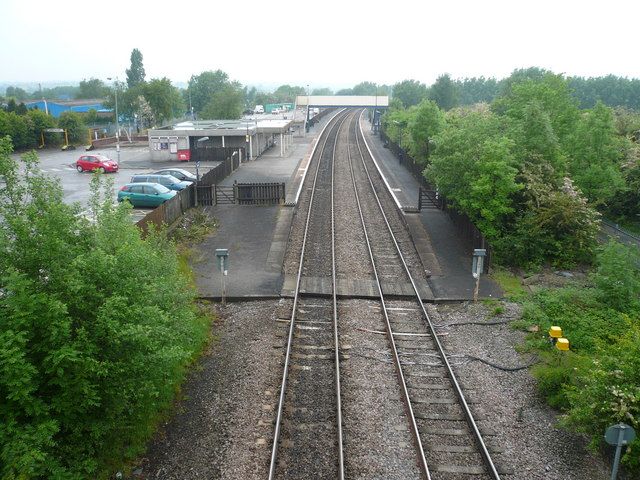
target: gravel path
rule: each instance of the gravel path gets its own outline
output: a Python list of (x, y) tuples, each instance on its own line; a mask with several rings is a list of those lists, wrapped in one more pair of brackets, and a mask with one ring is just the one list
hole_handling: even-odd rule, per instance
[(276, 335), (277, 328), (275, 320), (280, 301), (255, 301), (229, 305), (219, 312), (221, 319), (214, 327), (214, 338), (209, 350), (195, 367), (183, 390), (183, 400), (176, 405), (174, 416), (157, 433), (139, 468), (134, 470), (135, 477), (147, 479), (185, 480), (194, 479), (263, 479), (267, 478), (270, 440), (273, 432), (272, 419), (281, 372), (281, 351)]
[[(209, 350), (195, 367), (183, 390), (183, 399), (176, 405), (175, 414), (159, 431), (134, 473), (134, 478), (155, 479), (267, 479), (278, 391), (281, 380), (286, 324), (275, 320), (290, 318), (292, 301), (282, 300), (236, 303), (219, 310), (220, 319), (214, 327), (214, 339)], [(350, 479), (412, 479), (420, 476), (393, 365), (388, 360), (389, 345), (385, 336), (373, 332), (384, 330), (379, 301), (340, 300), (339, 307), (346, 477)], [(480, 429), (490, 433), (488, 441), (499, 468), (511, 474), (503, 478), (510, 480), (592, 480), (608, 478), (610, 470), (604, 461), (586, 452), (584, 438), (556, 428), (556, 416), (537, 394), (535, 382), (527, 370), (507, 372), (456, 355), (452, 363), (463, 389), (473, 397), (472, 411), (480, 416)], [(455, 304), (451, 305), (429, 305), (429, 312), (449, 353), (474, 355), (504, 366), (517, 366), (528, 362), (514, 350), (525, 334), (513, 330), (507, 325), (452, 325), (463, 322), (488, 320), (489, 310), (481, 304)], [(370, 274), (364, 256), (361, 227), (354, 217), (350, 181), (344, 167), (339, 166), (337, 192), (338, 199), (336, 227), (350, 242), (337, 245), (339, 277), (367, 278)], [(302, 218), (295, 218), (284, 270), (288, 273), (296, 272), (300, 250)], [(505, 313), (496, 318), (516, 318), (519, 314), (517, 305), (508, 304)], [(394, 231), (403, 231), (402, 219), (398, 216), (391, 221)], [(411, 252), (412, 270), (422, 271)], [(346, 147), (339, 147), (339, 156), (346, 156)], [(411, 245), (409, 237), (400, 240), (403, 245)]]
[[(476, 361), (466, 363), (459, 360), (454, 368), (464, 390), (473, 392), (478, 403), (471, 409), (484, 413), (480, 428), (491, 429), (496, 435), (488, 438), (489, 444), (504, 449), (504, 453), (494, 456), (497, 464), (507, 469), (511, 474), (507, 480), (602, 480), (610, 477), (610, 467), (600, 458), (592, 455), (586, 449), (585, 438), (556, 427), (557, 415), (544, 402), (537, 392), (535, 380), (527, 369), (514, 372), (506, 372)], [(531, 359), (517, 353), (514, 347), (524, 341), (524, 333), (513, 329), (507, 324), (490, 326), (476, 325), (453, 326), (441, 328), (443, 343), (449, 353), (474, 355), (505, 367), (525, 366)], [(430, 314), (434, 323), (444, 325), (473, 321), (489, 321), (519, 317), (519, 310), (517, 304), (507, 304), (506, 312), (497, 317), (490, 317), (488, 309), (483, 304), (466, 304), (430, 306)]]

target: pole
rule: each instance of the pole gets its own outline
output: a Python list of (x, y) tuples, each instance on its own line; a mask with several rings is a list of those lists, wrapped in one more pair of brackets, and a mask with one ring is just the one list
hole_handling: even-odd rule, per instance
[(198, 194), (199, 174), (199, 161), (200, 160), (196, 161), (196, 181), (194, 193), (195, 199), (195, 205), (197, 208), (198, 204)]
[(620, 461), (622, 446), (624, 439), (624, 434), (625, 428), (619, 428), (618, 440), (617, 441), (615, 456), (612, 471), (611, 480), (616, 480), (618, 470)]
[(479, 291), (480, 275), (479, 273), (476, 279), (474, 291), (473, 298), (474, 303), (477, 302)]
[(220, 260), (221, 282), (221, 289), (222, 287), (221, 294), (222, 306), (226, 308), (226, 286), (225, 277), (224, 262), (224, 258), (219, 256)]
[(115, 89), (115, 103), (116, 125), (116, 138), (117, 160), (119, 164), (120, 162), (120, 152), (119, 131), (118, 98), (118, 80), (116, 76)]

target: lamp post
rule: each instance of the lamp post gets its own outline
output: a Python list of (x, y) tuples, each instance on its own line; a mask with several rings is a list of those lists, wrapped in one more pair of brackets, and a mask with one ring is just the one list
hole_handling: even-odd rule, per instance
[(377, 104), (378, 88), (376, 82), (375, 87), (375, 106), (373, 114), (372, 129), (374, 135), (377, 131), (376, 124)]
[[(119, 126), (118, 103), (118, 78), (116, 75), (114, 84), (115, 98), (115, 106), (116, 128), (116, 140), (117, 160), (120, 164), (120, 154), (119, 131)], [(112, 77), (108, 77), (107, 80), (112, 80)]]
[(309, 106), (310, 100), (310, 95), (309, 84), (306, 85), (307, 89), (307, 108), (305, 120), (305, 136), (308, 129), (309, 114), (310, 108), (310, 104)]

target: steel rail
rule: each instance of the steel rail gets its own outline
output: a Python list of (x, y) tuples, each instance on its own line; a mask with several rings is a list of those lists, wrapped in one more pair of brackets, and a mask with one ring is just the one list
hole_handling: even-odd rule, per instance
[[(275, 472), (277, 465), (277, 453), (281, 430), (285, 396), (291, 353), (297, 306), (300, 295), (300, 288), (308, 233), (310, 221), (314, 200), (319, 169), (322, 162), (322, 157), (331, 133), (330, 130), (324, 139), (318, 158), (318, 162), (315, 169), (313, 182), (311, 188), (311, 196), (306, 218), (301, 251), (299, 259), (299, 264), (294, 295), (294, 301), (289, 328), (286, 353), (278, 405), (273, 441), (268, 480), (273, 480), (275, 476)], [(337, 113), (330, 121), (335, 121), (338, 133), (341, 125), (338, 121), (346, 119), (346, 113), (340, 120)], [(342, 462), (340, 466), (341, 480), (344, 478), (344, 470)], [(339, 444), (342, 448), (342, 439), (340, 437)], [(339, 429), (340, 435), (342, 430), (340, 423)], [(341, 462), (343, 458), (342, 452), (340, 452)], [(341, 421), (341, 415), (339, 417)]]
[(401, 366), (399, 356), (394, 338), (384, 295), (378, 273), (377, 263), (374, 257), (370, 239), (365, 222), (352, 164), (351, 148), (348, 148), (348, 159), (354, 193), (369, 256), (373, 268), (373, 272), (384, 315), (387, 332), (391, 341), (393, 359), (399, 379), (403, 398), (410, 422), (411, 431), (418, 450), (419, 461), (419, 465), (426, 478), (431, 480), (428, 466), (413, 409), (410, 399), (408, 389)]
[(337, 309), (336, 270), (335, 237), (336, 237), (335, 228), (334, 202), (335, 192), (335, 163), (337, 146), (341, 128), (349, 114), (345, 114), (339, 124), (333, 147), (331, 167), (331, 243), (332, 265), (332, 290), (333, 312), (334, 344), (336, 392), (337, 408), (338, 444), (339, 468), (339, 480), (344, 480), (344, 462), (342, 430), (341, 393), (339, 350), (338, 321)]
[[(390, 234), (406, 273), (414, 290), (416, 298), (421, 308), (426, 326), (430, 331), (442, 360), (446, 368), (449, 378), (454, 386), (454, 390), (463, 409), (466, 418), (475, 438), (481, 454), (485, 462), (485, 466), (489, 469), (489, 474), (496, 480), (500, 480), (500, 476), (494, 464), (470, 409), (440, 341), (420, 295), (415, 282), (409, 270), (408, 266), (393, 232), (383, 208), (379, 197), (376, 191), (360, 145), (358, 133), (358, 129), (356, 129), (356, 144), (361, 157), (362, 163), (369, 181), (371, 188), (385, 223)], [(365, 110), (362, 110), (358, 121), (360, 133), (364, 140), (364, 135), (360, 124), (360, 120)], [(388, 317), (385, 309), (385, 317), (387, 321), (389, 332), (391, 332)], [(408, 399), (408, 394), (405, 384), (404, 389)], [(431, 478), (427, 468), (427, 478)], [(382, 295), (381, 287), (378, 282), (378, 287)], [(369, 149), (369, 155), (373, 158)], [(389, 336), (393, 337), (392, 332)]]

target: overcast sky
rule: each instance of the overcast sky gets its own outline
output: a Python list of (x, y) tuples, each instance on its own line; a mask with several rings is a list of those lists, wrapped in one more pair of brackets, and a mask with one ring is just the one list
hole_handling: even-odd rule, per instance
[(410, 78), (431, 84), (438, 75), (446, 72), (457, 78), (485, 75), (502, 78), (516, 68), (538, 66), (569, 75), (596, 76), (611, 74), (640, 78), (639, 1), (541, 0), (532, 1), (464, 0), (366, 1), (354, 0), (290, 1), (222, 0), (158, 1), (112, 0), (108, 2), (20, 0), (0, 0), (0, 82), (77, 82), (84, 78), (125, 77), (133, 47), (142, 51), (147, 79), (165, 76), (180, 83), (203, 71), (221, 69), (244, 84), (288, 84), (320, 86), (351, 86), (365, 80), (387, 85)]

